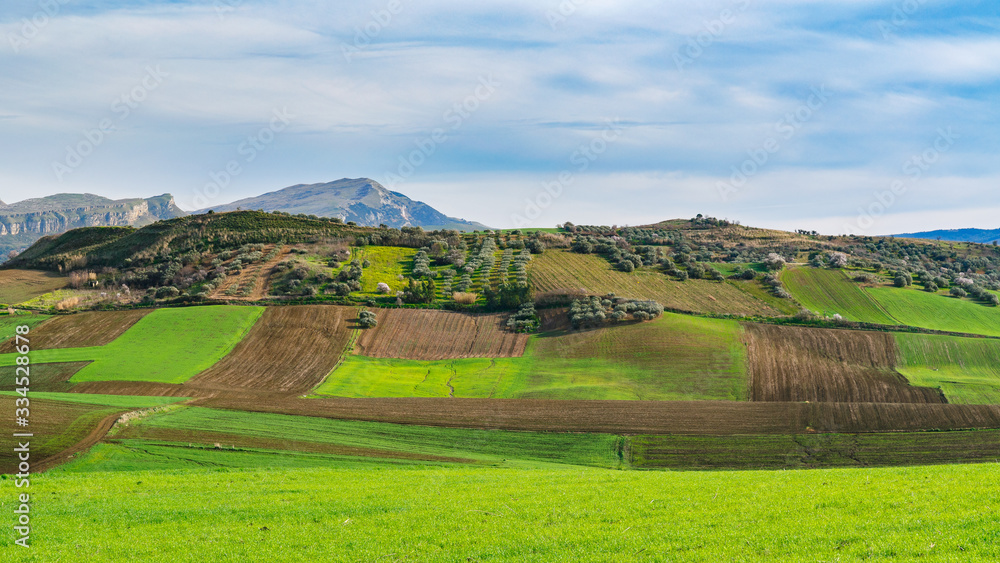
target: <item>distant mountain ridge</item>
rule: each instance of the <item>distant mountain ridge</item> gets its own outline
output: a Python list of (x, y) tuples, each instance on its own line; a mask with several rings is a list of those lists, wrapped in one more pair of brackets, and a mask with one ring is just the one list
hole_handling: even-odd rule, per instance
[(295, 214), (315, 215), (322, 217), (338, 217), (346, 222), (351, 221), (363, 226), (378, 226), (382, 224), (395, 228), (417, 226), (430, 229), (483, 230), (490, 228), (482, 224), (447, 216), (423, 202), (415, 201), (403, 194), (389, 190), (377, 182), (368, 178), (350, 179), (345, 178), (334, 182), (307, 185), (300, 184), (258, 196), (199, 210), (194, 213), (221, 212), (234, 211), (238, 209), (248, 210), (279, 211)]
[(19, 251), (28, 247), (43, 236), (58, 234), (81, 227), (128, 226), (141, 227), (157, 221), (187, 215), (176, 204), (173, 197), (169, 194), (148, 198), (113, 200), (92, 194), (59, 194), (51, 196), (26, 200), (11, 204), (0, 203), (0, 261), (12, 250)]
[(990, 230), (969, 228), (967, 229), (940, 230), (903, 234), (894, 235), (895, 237), (904, 238), (910, 238), (951, 241), (960, 242), (991, 243), (995, 241), (1000, 241), (1000, 229)]

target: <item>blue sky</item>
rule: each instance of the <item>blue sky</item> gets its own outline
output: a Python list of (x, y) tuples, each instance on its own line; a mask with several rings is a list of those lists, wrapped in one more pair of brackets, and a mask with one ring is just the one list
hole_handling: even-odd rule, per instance
[(991, 2), (769, 1), (670, 2), (593, 0), (367, 1), (345, 4), (316, 1), (88, 2), (42, 0), (5, 8), (0, 24), (0, 159), (0, 199), (9, 202), (61, 192), (89, 192), (116, 198), (172, 193), (186, 210), (223, 203), (296, 184), (368, 176), (447, 213), (497, 226), (551, 226), (559, 222), (636, 224), (703, 213), (759, 226), (879, 234), (937, 228), (1000, 227), (1000, 118), (1000, 16)]

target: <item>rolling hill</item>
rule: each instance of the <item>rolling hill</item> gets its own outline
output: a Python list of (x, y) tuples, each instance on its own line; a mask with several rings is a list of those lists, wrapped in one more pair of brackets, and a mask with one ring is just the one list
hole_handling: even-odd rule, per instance
[(418, 226), (430, 229), (452, 229), (467, 231), (489, 229), (485, 225), (447, 216), (423, 202), (415, 201), (400, 193), (391, 191), (375, 181), (367, 178), (354, 179), (343, 179), (329, 183), (305, 185), (301, 184), (259, 196), (201, 210), (196, 213), (233, 211), (239, 209), (261, 210), (269, 212), (277, 211), (326, 217), (336, 217), (346, 222), (353, 222), (365, 226), (376, 226), (383, 224), (396, 228), (407, 226)]

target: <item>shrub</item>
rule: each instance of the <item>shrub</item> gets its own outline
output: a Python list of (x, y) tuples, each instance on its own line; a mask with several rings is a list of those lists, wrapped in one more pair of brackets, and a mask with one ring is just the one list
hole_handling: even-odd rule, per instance
[(381, 282), (377, 284), (377, 292), (380, 293), (384, 294), (388, 294), (392, 291), (389, 285), (383, 282)]
[(475, 303), (478, 297), (477, 293), (454, 292), (452, 295), (453, 300), (457, 303), (467, 305), (471, 305)]
[(950, 294), (953, 296), (959, 298), (965, 298), (968, 294), (965, 290), (960, 287), (951, 287)]
[(366, 329), (370, 328), (374, 328), (377, 324), (377, 319), (376, 314), (372, 312), (367, 310), (363, 310), (359, 313), (358, 322), (359, 326)]
[(932, 281), (927, 281), (924, 285), (924, 290), (928, 292), (934, 293), (938, 291), (939, 289), (937, 285)]

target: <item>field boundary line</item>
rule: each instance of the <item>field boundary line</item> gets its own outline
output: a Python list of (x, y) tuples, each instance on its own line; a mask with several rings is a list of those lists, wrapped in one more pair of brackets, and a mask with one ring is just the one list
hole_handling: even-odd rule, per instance
[[(321, 397), (323, 396), (311, 395), (315, 390), (321, 387), (336, 370), (342, 365), (345, 360), (347, 355), (353, 352), (358, 339), (360, 338), (361, 328), (354, 328), (351, 335), (333, 368), (313, 387), (300, 397), (302, 398)], [(363, 308), (359, 306), (358, 311), (360, 312)]]

